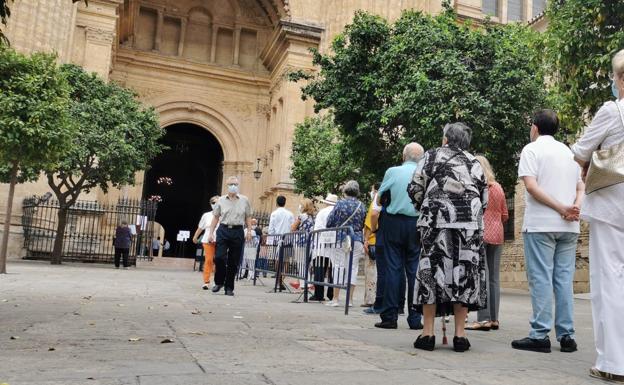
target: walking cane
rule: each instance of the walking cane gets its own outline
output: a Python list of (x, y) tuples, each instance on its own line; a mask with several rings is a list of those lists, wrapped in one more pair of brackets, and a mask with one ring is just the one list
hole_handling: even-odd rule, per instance
[(443, 337), (442, 341), (443, 345), (448, 345), (448, 342), (446, 334), (446, 318), (443, 316), (441, 317), (442, 321), (442, 327)]

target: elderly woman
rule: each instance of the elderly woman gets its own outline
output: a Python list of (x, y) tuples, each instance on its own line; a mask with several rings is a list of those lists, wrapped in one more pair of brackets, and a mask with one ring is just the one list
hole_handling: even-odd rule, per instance
[(498, 318), (500, 299), (500, 282), (499, 278), (500, 262), (504, 241), (504, 224), (509, 218), (504, 191), (502, 187), (496, 180), (495, 174), (489, 161), (483, 156), (476, 156), (484, 171), (488, 185), (488, 206), (484, 213), (484, 238), (486, 253), (486, 261), (488, 275), (487, 292), (488, 297), (487, 308), (479, 310), (477, 317), (478, 322), (465, 327), (469, 330), (479, 330), (486, 331), (499, 329), (499, 318)]
[[(327, 219), (327, 228), (331, 228), (348, 226), (352, 227), (354, 233), (353, 258), (351, 271), (349, 305), (353, 306), (353, 295), (357, 279), (359, 259), (364, 256), (363, 235), (363, 231), (366, 212), (366, 208), (362, 202), (358, 199), (360, 192), (359, 185), (356, 181), (352, 180), (345, 184), (342, 191), (345, 198), (338, 201)], [(346, 259), (335, 257), (333, 273), (334, 281), (341, 281), (347, 278), (348, 274), (348, 267)], [(334, 299), (325, 305), (336, 307), (339, 306), (339, 290), (334, 288)], [(344, 240), (345, 234), (339, 234), (339, 241)]]
[[(591, 376), (624, 384), (624, 330), (622, 323), (624, 312), (624, 182), (587, 193), (581, 212), (581, 218), (589, 222), (590, 227), (589, 242), (590, 280), (595, 342), (597, 354), (595, 367), (589, 370)], [(624, 50), (620, 50), (612, 59), (612, 89), (616, 102), (606, 102), (597, 112), (584, 134), (572, 148), (576, 160), (586, 171), (594, 151), (601, 149), (611, 149), (618, 153), (620, 158), (624, 156), (624, 99)], [(592, 185), (588, 183), (586, 191), (591, 191)]]
[(445, 125), (442, 147), (430, 150), (425, 155), (422, 170), (416, 170), (413, 180), (408, 187), (408, 193), (415, 207), (421, 214), (417, 224), (421, 234), (422, 250), (418, 266), (414, 293), (417, 309), (422, 311), (424, 319), (423, 332), (414, 343), (414, 348), (432, 351), (435, 347), (434, 316), (455, 315), (455, 335), (453, 343), (455, 352), (464, 352), (471, 347), (464, 330), (467, 311), (482, 309), (486, 302), (485, 253), (483, 241), (483, 214), (488, 198), (487, 182), (481, 165), (473, 155), (466, 151), (470, 146), (472, 130), (462, 122)]

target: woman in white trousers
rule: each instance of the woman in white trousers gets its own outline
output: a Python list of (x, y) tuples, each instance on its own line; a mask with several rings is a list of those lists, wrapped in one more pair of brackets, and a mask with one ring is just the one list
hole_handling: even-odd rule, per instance
[[(581, 217), (590, 223), (589, 257), (590, 261), (590, 281), (595, 341), (597, 356), (595, 367), (590, 369), (591, 376), (624, 384), (624, 329), (621, 322), (624, 317), (624, 183), (620, 183), (588, 193), (581, 211)], [(599, 149), (606, 149), (624, 142), (624, 75), (624, 50), (620, 50), (614, 57), (612, 63), (612, 89), (616, 102), (606, 102), (598, 111), (582, 137), (571, 147), (578, 163), (587, 170), (593, 152)]]

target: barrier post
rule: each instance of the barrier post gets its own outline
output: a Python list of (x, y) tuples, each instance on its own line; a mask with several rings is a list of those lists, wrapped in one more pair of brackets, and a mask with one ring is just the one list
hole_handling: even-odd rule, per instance
[(256, 286), (256, 284), (259, 272), (258, 271), (258, 265), (260, 256), (260, 252), (262, 241), (262, 237), (261, 235), (257, 246), (256, 254), (256, 258), (254, 264), (253, 286)]
[(304, 266), (304, 303), (307, 303), (309, 294), (308, 288), (309, 272), (310, 268), (309, 268), (311, 260), (310, 246), (311, 238), (312, 238), (308, 233), (306, 236), (305, 265)]
[(345, 311), (345, 315), (348, 315), (350, 299), (351, 291), (352, 291), (351, 286), (352, 271), (355, 240), (354, 239), (354, 231), (350, 226), (349, 231), (350, 245), (350, 249), (348, 259), (349, 259), (347, 277), (346, 290)]

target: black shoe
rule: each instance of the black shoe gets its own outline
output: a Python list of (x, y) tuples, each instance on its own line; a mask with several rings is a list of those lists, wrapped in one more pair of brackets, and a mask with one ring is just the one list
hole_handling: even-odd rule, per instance
[(224, 285), (214, 285), (212, 289), (212, 292), (215, 293), (219, 292), (223, 286)]
[(383, 322), (379, 322), (374, 325), (375, 327), (385, 329), (397, 329), (397, 322), (395, 321), (381, 321)]
[(325, 300), (324, 298), (320, 298), (316, 297), (312, 296), (314, 297), (310, 297), (309, 296), (308, 301), (314, 301), (321, 302)]
[(453, 348), (455, 352), (463, 352), (468, 351), (471, 345), (466, 337), (459, 337), (455, 336), (453, 339)]
[(421, 323), (419, 323), (415, 325), (409, 325), (409, 328), (412, 330), (419, 330), (423, 329), (423, 324)]
[(419, 349), (430, 351), (433, 351), (435, 347), (435, 336), (426, 336), (420, 335), (413, 344), (414, 348)]
[(225, 291), (225, 295), (228, 296), (234, 296), (234, 294), (233, 290), (226, 289)]
[(573, 338), (572, 338), (568, 335), (561, 337), (560, 344), (561, 347), (560, 351), (569, 353), (577, 351), (577, 344)]
[(512, 348), (520, 350), (535, 351), (533, 352), (551, 353), (551, 346), (550, 341), (548, 335), (543, 339), (533, 339), (528, 337), (518, 340), (512, 341)]

